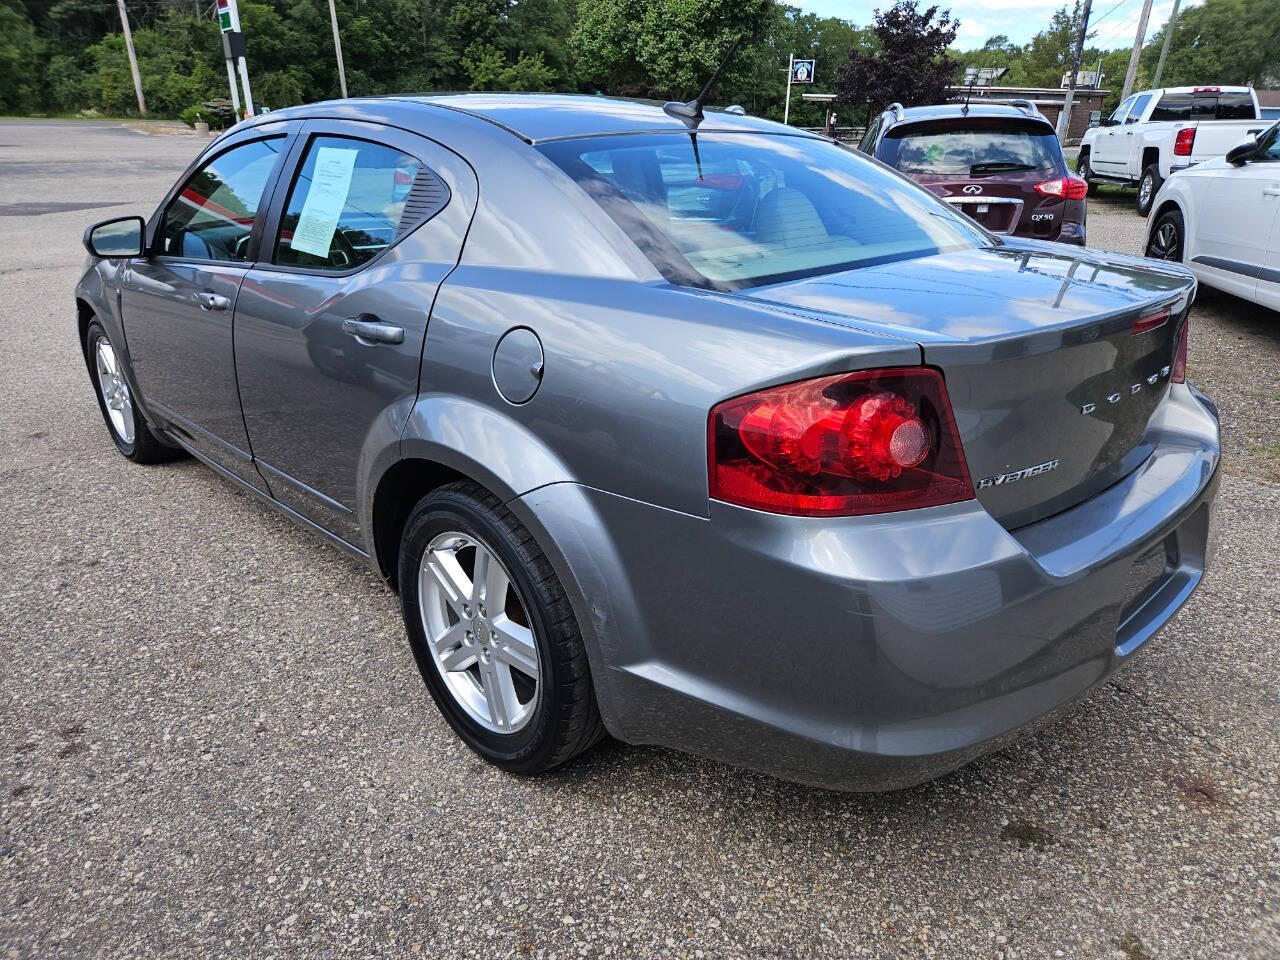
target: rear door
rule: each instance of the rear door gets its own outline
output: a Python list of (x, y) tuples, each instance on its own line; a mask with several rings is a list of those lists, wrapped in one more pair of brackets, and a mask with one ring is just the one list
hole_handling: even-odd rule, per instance
[(149, 412), (180, 433), (197, 452), (218, 466), (265, 492), (266, 488), (251, 462), (251, 450), (241, 415), (233, 356), (232, 315), (241, 284), (255, 255), (271, 191), (297, 124), (277, 123), (249, 130), (224, 142), (179, 183), (150, 227), (149, 255), (131, 261), (121, 284), (121, 307), (132, 366)]
[(347, 542), (360, 544), (356, 509), (362, 460), (396, 440), (415, 399), (425, 332), (436, 289), (457, 262), (476, 202), (477, 185), (469, 164), (439, 144), (404, 131), (363, 122), (316, 120), (306, 122), (270, 211), (260, 260), (245, 277), (235, 311), (235, 355), (245, 422), (257, 463), (278, 501)]

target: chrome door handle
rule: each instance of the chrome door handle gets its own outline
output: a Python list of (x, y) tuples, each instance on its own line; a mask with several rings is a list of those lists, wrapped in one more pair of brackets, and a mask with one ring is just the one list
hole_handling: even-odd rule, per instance
[(361, 342), (368, 344), (379, 343), (398, 344), (404, 342), (404, 329), (399, 326), (380, 322), (376, 317), (370, 314), (362, 314), (355, 318), (343, 319), (342, 328), (344, 332), (351, 335)]
[(210, 291), (202, 291), (195, 294), (195, 298), (203, 310), (213, 311), (215, 310), (220, 311), (228, 309), (230, 305), (230, 299), (225, 296), (214, 293)]

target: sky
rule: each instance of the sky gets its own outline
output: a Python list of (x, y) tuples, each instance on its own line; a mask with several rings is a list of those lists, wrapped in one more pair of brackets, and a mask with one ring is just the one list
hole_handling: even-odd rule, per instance
[[(1024, 43), (1047, 26), (1051, 13), (1065, 4), (1063, 0), (921, 0), (921, 8), (935, 1), (944, 9), (949, 7), (953, 16), (962, 23), (955, 43), (962, 48), (979, 47), (990, 35), (1005, 34), (1015, 43)], [(1091, 33), (1095, 34), (1088, 44), (1103, 49), (1132, 46), (1142, 6), (1142, 0), (1094, 0), (1091, 16)], [(806, 12), (839, 17), (863, 26), (872, 22), (874, 9), (891, 7), (893, 0), (789, 0)], [(1165, 23), (1172, 9), (1172, 0), (1157, 0), (1153, 4), (1147, 31), (1148, 40)], [(1182, 7), (1195, 5), (1184, 0)]]

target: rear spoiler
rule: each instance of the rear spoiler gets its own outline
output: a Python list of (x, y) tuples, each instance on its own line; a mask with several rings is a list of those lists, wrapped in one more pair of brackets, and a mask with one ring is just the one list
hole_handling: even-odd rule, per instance
[(1027, 116), (1033, 118), (1041, 118), (1046, 119), (1033, 102), (1027, 99), (1018, 98), (1008, 101), (1009, 105), (1018, 109)]

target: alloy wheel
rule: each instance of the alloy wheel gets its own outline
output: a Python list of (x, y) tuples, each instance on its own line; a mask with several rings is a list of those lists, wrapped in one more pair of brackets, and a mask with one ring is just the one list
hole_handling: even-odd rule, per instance
[(418, 578), (420, 616), (433, 663), (454, 701), (477, 724), (495, 733), (510, 734), (522, 729), (535, 714), (541, 692), (539, 655), (527, 608), (506, 568), (490, 548), (472, 535), (451, 530), (434, 537), (422, 555)]
[(1151, 201), (1153, 189), (1153, 184), (1151, 176), (1144, 176), (1140, 183), (1139, 190), (1138, 201), (1140, 207), (1146, 207)]
[(1178, 260), (1178, 234), (1175, 225), (1167, 220), (1158, 226), (1149, 244), (1148, 255), (1156, 259), (1169, 260)]
[(135, 423), (131, 395), (127, 384), (120, 370), (119, 362), (112, 346), (106, 337), (99, 337), (95, 352), (95, 364), (99, 386), (112, 429), (125, 445), (133, 445), (135, 438)]

